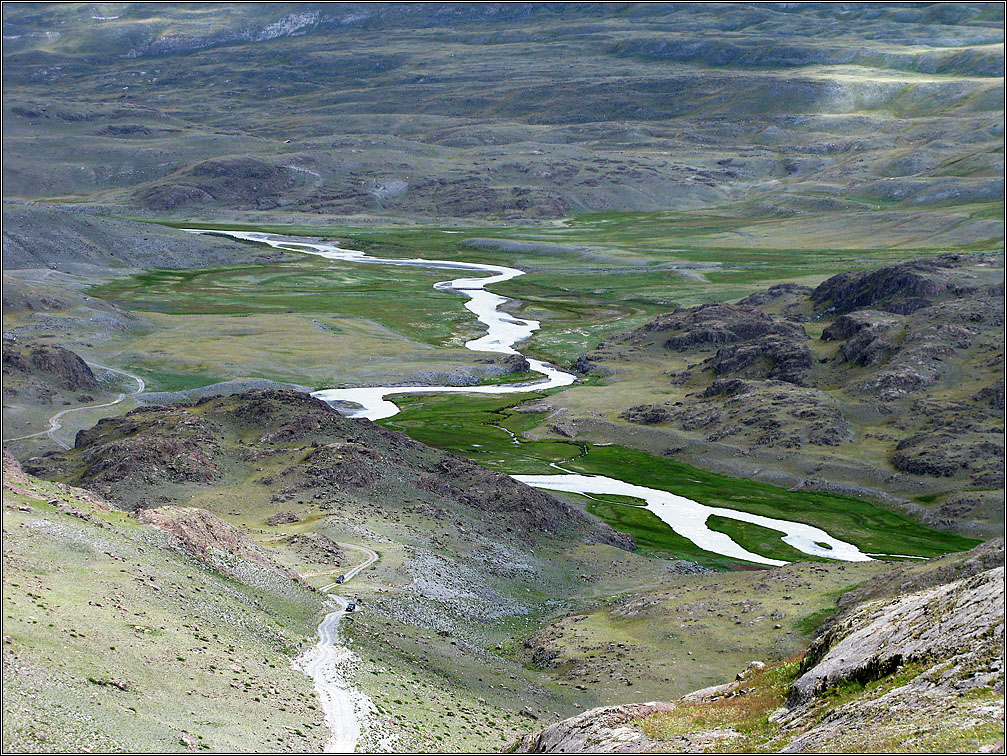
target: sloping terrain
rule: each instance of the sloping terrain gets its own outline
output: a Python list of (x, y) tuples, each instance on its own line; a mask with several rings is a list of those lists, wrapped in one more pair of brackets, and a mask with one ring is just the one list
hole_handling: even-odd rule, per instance
[[(499, 473), (492, 473), (468, 461), (430, 449), (402, 434), (365, 421), (347, 419), (320, 400), (292, 391), (254, 390), (237, 396), (204, 398), (192, 406), (143, 407), (120, 418), (103, 419), (94, 428), (79, 433), (73, 450), (32, 459), (24, 464), (27, 471), (79, 485), (119, 501), (124, 507), (143, 509), (169, 491), (178, 500), (195, 487), (213, 484), (258, 485), (260, 502), (268, 490), (272, 505), (312, 502), (311, 509), (347, 513), (353, 507), (372, 508), (378, 490), (389, 499), (380, 509), (385, 518), (413, 514), (435, 520), (437, 528), (449, 532), (463, 522), (480, 532), (496, 533), (501, 540), (530, 543), (536, 536), (580, 533), (591, 541), (633, 549), (633, 540), (591, 520), (564, 503)], [(269, 474), (259, 475), (266, 460)]]
[[(120, 6), (104, 15), (76, 6), (15, 5), (5, 8), (5, 186), (9, 196), (32, 199), (73, 196), (133, 206), (153, 214), (265, 212), (327, 214), (387, 213), (455, 217), (556, 218), (582, 211), (687, 209), (734, 203), (737, 213), (784, 216), (963, 205), (1002, 200), (1003, 13), (996, 4), (816, 5), (515, 4), (501, 5), (298, 4), (286, 5)], [(959, 239), (997, 236), (995, 226), (979, 219), (951, 231)]]
[(673, 702), (637, 704), (595, 709), (526, 736), (514, 746), (517, 752), (747, 752), (755, 751), (812, 752), (943, 752), (956, 751), (1003, 752), (1004, 676), (1003, 666), (1004, 594), (1003, 540), (943, 560), (942, 568), (957, 567), (957, 580), (928, 564), (901, 571), (905, 584), (892, 586), (889, 575), (873, 579), (874, 588), (888, 584), (891, 591), (863, 604), (854, 602), (830, 623), (802, 658), (773, 665), (753, 661), (730, 682), (691, 693)]
[[(1003, 524), (1003, 282), (998, 256), (948, 255), (831, 277), (814, 289), (792, 284), (775, 286), (734, 303), (713, 302), (664, 314), (630, 332), (612, 336), (579, 360), (580, 370), (600, 375), (604, 384), (639, 386), (635, 395), (622, 386), (617, 396), (625, 403), (649, 395), (660, 401), (606, 408), (624, 423), (647, 428), (633, 443), (709, 464), (732, 448), (770, 474), (810, 487), (846, 484), (850, 489), (915, 498), (921, 506), (909, 510), (938, 526), (993, 535)], [(597, 419), (572, 413), (589, 407), (572, 402), (563, 428), (574, 435), (604, 427)]]
[(160, 226), (129, 221), (82, 209), (63, 207), (21, 206), (5, 203), (3, 217), (3, 267), (6, 272), (24, 269), (46, 269), (95, 277), (122, 269), (153, 268), (198, 268), (240, 263), (266, 263), (284, 259), (283, 252), (248, 245), (220, 237), (197, 238), (185, 232)]
[[(302, 574), (316, 587), (332, 583), (348, 563), (340, 543), (363, 543), (378, 549), (382, 558), (353, 581), (358, 602), (365, 608), (344, 629), (360, 656), (359, 681), (393, 723), (392, 731), (404, 747), (484, 748), (503, 744), (519, 731), (522, 709), (538, 716), (573, 711), (596, 698), (584, 691), (545, 688), (540, 673), (524, 667), (513, 638), (585, 596), (661, 583), (671, 577), (662, 564), (632, 554), (634, 541), (566, 503), (463, 459), (421, 445), (402, 434), (365, 421), (347, 419), (316, 399), (291, 391), (257, 390), (226, 397), (211, 397), (190, 405), (144, 407), (79, 433), (73, 450), (29, 459), (24, 469), (98, 492), (122, 507), (185, 538), (203, 532), (202, 509), (229, 524), (215, 529), (219, 543), (230, 544), (237, 530), (266, 551), (243, 547), (233, 550)], [(462, 721), (445, 720), (445, 701), (465, 712)], [(402, 698), (402, 679), (413, 681), (419, 697)]]
[(97, 392), (99, 388), (96, 378), (88, 365), (76, 353), (58, 346), (36, 345), (20, 343), (13, 340), (5, 340), (3, 354), (4, 394), (15, 398), (26, 392), (34, 401), (51, 405), (58, 392)]
[(4, 454), (3, 529), (4, 643), (3, 647), (4, 749), (23, 751), (59, 751), (316, 750), (328, 737), (309, 679), (290, 667), (290, 658), (310, 643), (323, 598), (278, 569), (243, 557), (242, 539), (222, 541), (214, 536), (229, 527), (202, 511), (205, 539), (179, 538), (168, 531), (137, 522), (90, 492), (31, 478)]
[[(1004, 529), (1003, 5), (991, 3), (392, 3), (10, 4), (3, 4), (4, 750), (319, 751), (331, 735), (311, 679), (290, 663), (323, 633), (342, 662), (330, 681), (368, 703), (358, 750), (382, 752), (812, 750), (1003, 750), (1003, 541), (952, 555)], [(855, 564), (803, 555), (770, 528), (711, 514), (707, 527), (786, 565), (769, 571), (705, 551), (629, 497), (546, 494), (505, 475), (557, 471), (605, 475), (720, 507), (817, 526), (875, 559)], [(514, 356), (466, 349), (484, 331), (462, 296), (438, 286), (445, 269), (330, 260), (183, 228), (249, 230), (316, 238), (385, 258), (421, 258), (513, 266), (526, 274), (491, 286), (507, 314), (542, 323)], [(521, 380), (526, 355), (581, 374), (575, 384), (551, 393), (408, 395), (382, 425), (347, 418), (307, 394), (322, 387), (480, 384)]]
[(23, 444), (53, 441), (45, 436), (62, 423), (61, 418), (84, 407), (96, 405), (111, 405), (122, 399), (114, 374), (99, 370), (99, 378), (85, 360), (75, 352), (58, 345), (19, 340), (5, 336), (3, 340), (3, 404), (5, 441)]

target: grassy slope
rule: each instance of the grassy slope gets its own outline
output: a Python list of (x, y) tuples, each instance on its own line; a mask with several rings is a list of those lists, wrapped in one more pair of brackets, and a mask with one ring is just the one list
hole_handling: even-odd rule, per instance
[[(195, 747), (216, 750), (299, 750), (320, 748), (328, 736), (309, 679), (290, 667), (290, 658), (309, 644), (321, 606), (320, 598), (278, 577), (251, 587), (210, 570), (203, 563), (170, 550), (162, 534), (115, 510), (98, 509), (66, 487), (30, 478), (16, 479), (5, 468), (4, 505), (4, 700), (4, 746), (14, 750), (89, 750), (185, 751), (187, 738)], [(60, 511), (67, 507), (85, 514), (86, 520)], [(125, 691), (111, 685), (111, 680), (123, 681)]]
[[(177, 374), (212, 369), (217, 378), (255, 375), (319, 384), (348, 372), (349, 355), (390, 349), (409, 360), (391, 339), (373, 340), (365, 327), (349, 320), (344, 326), (330, 313), (355, 312), (369, 301), (371, 318), (390, 330), (425, 340), (441, 356), (444, 343), (456, 344), (473, 333), (465, 310), (451, 307), (454, 296), (434, 292), (431, 287), (442, 273), (305, 259), (261, 269), (237, 268), (190, 272), (156, 272), (114, 282), (92, 292), (159, 311), (160, 330), (128, 348), (137, 360), (172, 363)], [(622, 330), (668, 308), (676, 300), (698, 301), (746, 293), (782, 278), (813, 281), (851, 261), (847, 252), (743, 251), (719, 261), (715, 269), (702, 269), (700, 281), (663, 267), (670, 257), (651, 245), (660, 235), (669, 240), (679, 233), (703, 235), (723, 226), (723, 221), (685, 222), (678, 216), (643, 216), (635, 227), (625, 217), (577, 219), (560, 248), (474, 249), (463, 236), (441, 235), (436, 228), (365, 231), (342, 228), (318, 228), (312, 234), (349, 236), (351, 245), (381, 256), (418, 256), (506, 263), (530, 270), (516, 281), (525, 288), (511, 294), (531, 297), (515, 307), (519, 314), (542, 319), (543, 329), (529, 343), (531, 352), (565, 363), (614, 329)], [(930, 555), (972, 546), (973, 541), (939, 533), (860, 500), (817, 493), (792, 493), (763, 484), (704, 473), (692, 467), (621, 447), (585, 447), (589, 454), (573, 463), (581, 470), (620, 477), (632, 466), (640, 483), (673, 490), (706, 503), (808, 521), (871, 552)], [(568, 461), (583, 454), (582, 445), (553, 440), (515, 445), (499, 423), (520, 434), (541, 423), (543, 415), (508, 413), (512, 399), (430, 396), (396, 400), (407, 410), (389, 422), (431, 445), (458, 451), (484, 464), (509, 473), (545, 471), (547, 463)], [(593, 502), (592, 512), (642, 538), (646, 548), (677, 556), (709, 558), (643, 512)], [(795, 556), (790, 549), (754, 527), (721, 523), (744, 544), (770, 549), (783, 558)], [(593, 379), (564, 392), (564, 398), (609, 394), (613, 387), (595, 387)], [(881, 250), (858, 258), (858, 269), (906, 254)], [(691, 265), (709, 264), (706, 253), (677, 249), (673, 258)], [(712, 276), (731, 271), (749, 271), (741, 290)], [(604, 248), (587, 245), (602, 220), (613, 220), (614, 231), (604, 230)], [(320, 354), (314, 328), (326, 323), (329, 345)], [(378, 383), (393, 368), (383, 362), (370, 370)], [(479, 238), (504, 237), (499, 229), (479, 228)], [(259, 227), (263, 230), (307, 233), (309, 228)], [(290, 336), (279, 343), (271, 336), (277, 327)], [(437, 316), (445, 310), (454, 314), (446, 319)], [(331, 355), (344, 356), (334, 366)], [(423, 324), (437, 325), (424, 333)]]
[(607, 597), (593, 606), (572, 612), (532, 636), (533, 646), (557, 650), (559, 655), (542, 669), (567, 686), (586, 685), (600, 705), (604, 700), (633, 701), (664, 700), (710, 685), (719, 684), (754, 659), (782, 660), (802, 651), (811, 633), (824, 616), (834, 611), (838, 595), (861, 581), (890, 568), (880, 562), (849, 565), (832, 563), (798, 563), (775, 570), (746, 570), (710, 574), (676, 575), (670, 587)]

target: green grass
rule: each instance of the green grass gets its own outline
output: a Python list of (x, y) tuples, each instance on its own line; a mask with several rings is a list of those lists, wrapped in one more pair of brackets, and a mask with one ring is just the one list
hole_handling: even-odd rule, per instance
[[(4, 677), (4, 699), (30, 700), (32, 704), (4, 711), (3, 744), (13, 750), (167, 751), (174, 750), (180, 732), (189, 732), (215, 750), (263, 750), (267, 737), (296, 727), (312, 734), (300, 744), (320, 746), (326, 737), (310, 679), (291, 667), (290, 658), (311, 642), (321, 604), (319, 597), (283, 578), (254, 577), (255, 587), (228, 577), (203, 562), (180, 554), (125, 512), (96, 508), (61, 486), (29, 478), (16, 493), (5, 490), (4, 501), (30, 506), (30, 512), (4, 508), (5, 547), (18, 557), (3, 569), (4, 632), (9, 638), (5, 653), (16, 654), (20, 674)], [(53, 499), (82, 511), (84, 519), (57, 511)], [(108, 684), (119, 679), (125, 690)]]
[(328, 261), (305, 255), (299, 260), (267, 266), (241, 266), (193, 270), (164, 270), (147, 272), (91, 288), (88, 293), (105, 300), (122, 303), (128, 308), (173, 314), (224, 315), (299, 313), (316, 313), (370, 319), (404, 336), (429, 344), (442, 345), (458, 332), (468, 333), (473, 327), (471, 314), (460, 306), (461, 298), (456, 294), (435, 290), (432, 285), (451, 276), (446, 272)]
[[(719, 506), (814, 525), (871, 553), (891, 553), (930, 556), (972, 548), (978, 540), (938, 531), (865, 500), (814, 491), (791, 491), (759, 482), (712, 473), (669, 459), (620, 446), (591, 446), (569, 441), (550, 440), (513, 442), (509, 435), (495, 426), (500, 424), (518, 434), (543, 421), (542, 414), (519, 414), (510, 409), (521, 397), (430, 396), (395, 398), (403, 412), (383, 423), (405, 431), (423, 443), (464, 455), (485, 466), (509, 473), (555, 473), (552, 462), (579, 472), (604, 475), (671, 492), (711, 506)], [(677, 535), (650, 513), (620, 504), (592, 502), (589, 510), (640, 540), (644, 549), (685, 557), (708, 556)], [(752, 551), (785, 560), (809, 557), (783, 544), (777, 531), (719, 517), (710, 523)]]
[(641, 507), (601, 502), (589, 502), (586, 508), (588, 512), (597, 516), (619, 531), (632, 535), (636, 540), (641, 553), (661, 559), (685, 559), (698, 562), (706, 566), (722, 569), (738, 567), (739, 561), (700, 550), (688, 539), (676, 533), (653, 513)]
[[(567, 363), (613, 330), (624, 330), (681, 300), (693, 302), (730, 294), (736, 296), (771, 281), (833, 272), (836, 265), (865, 267), (894, 254), (886, 249), (866, 254), (850, 251), (793, 249), (720, 249), (676, 248), (673, 255), (654, 245), (662, 234), (702, 235), (736, 226), (723, 217), (662, 213), (586, 215), (575, 218), (563, 240), (612, 244), (612, 259), (604, 276), (585, 268), (575, 249), (550, 255), (471, 248), (428, 227), (366, 230), (341, 228), (263, 227), (259, 230), (350, 236), (350, 245), (381, 256), (434, 257), (519, 265), (530, 272), (498, 289), (519, 299), (517, 314), (542, 320), (544, 329), (528, 343), (528, 352)], [(463, 454), (488, 467), (514, 474), (550, 472), (554, 461), (583, 472), (625, 479), (630, 469), (634, 483), (670, 491), (707, 504), (815, 525), (867, 552), (930, 556), (971, 547), (977, 541), (937, 531), (863, 500), (823, 493), (788, 491), (761, 483), (704, 472), (682, 463), (619, 446), (596, 447), (560, 440), (515, 443), (502, 427), (519, 434), (547, 420), (542, 414), (521, 414), (508, 410), (523, 397), (430, 396), (394, 398), (403, 411), (386, 423), (427, 444)], [(473, 328), (471, 317), (459, 304), (457, 296), (432, 290), (433, 283), (447, 277), (443, 272), (325, 261), (305, 255), (301, 260), (269, 266), (221, 268), (196, 271), (153, 271), (92, 290), (104, 298), (176, 314), (209, 315), (343, 314), (372, 320), (400, 334), (433, 345), (442, 345)], [(684, 554), (689, 549), (646, 515), (609, 504), (594, 503), (595, 513), (639, 537), (647, 549)], [(725, 519), (710, 523), (750, 550), (780, 559), (808, 558), (782, 543), (775, 531)], [(680, 258), (721, 265), (705, 273), (708, 284), (690, 281), (671, 271), (646, 270), (655, 261)], [(479, 236), (513, 236), (521, 229), (482, 229)], [(182, 385), (168, 376), (165, 384)]]
[(776, 518), (802, 522), (820, 527), (834, 536), (854, 543), (868, 553), (896, 553), (930, 556), (967, 549), (979, 544), (977, 540), (935, 530), (864, 500), (813, 491), (791, 491), (759, 482), (707, 472), (674, 460), (655, 457), (644, 452), (617, 446), (590, 447), (587, 457), (571, 461), (570, 468), (619, 478), (627, 470), (633, 470), (633, 483), (673, 492), (711, 506), (721, 506)]
[(719, 728), (729, 728), (738, 733), (739, 737), (719, 744), (714, 750), (744, 751), (758, 748), (776, 732), (777, 725), (770, 721), (770, 716), (784, 701), (790, 685), (797, 676), (798, 662), (789, 660), (768, 667), (752, 676), (747, 688), (750, 692), (744, 696), (718, 699), (710, 702), (683, 702), (674, 711), (652, 715), (642, 720), (641, 729), (654, 740), (667, 741), (701, 731)]
[(836, 607), (825, 607), (809, 614), (798, 620), (795, 626), (804, 633), (809, 634), (813, 632), (827, 619), (835, 613)]
[(725, 533), (738, 543), (744, 544), (749, 550), (769, 558), (787, 561), (803, 560), (808, 561), (821, 561), (825, 558), (804, 553), (782, 542), (782, 533), (773, 529), (712, 514), (707, 520), (707, 525), (713, 530)]

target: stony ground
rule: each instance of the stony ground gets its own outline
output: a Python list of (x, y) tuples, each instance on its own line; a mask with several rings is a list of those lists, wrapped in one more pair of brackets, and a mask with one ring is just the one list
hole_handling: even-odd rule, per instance
[[(851, 606), (818, 637), (806, 654), (771, 666), (755, 660), (738, 673), (736, 680), (690, 693), (673, 702), (624, 705), (594, 709), (526, 736), (512, 747), (519, 752), (764, 752), (1004, 752), (1003, 540), (979, 546), (974, 552), (943, 559), (945, 566), (954, 561), (963, 577), (946, 582), (928, 564), (913, 570), (927, 587), (917, 590), (897, 587), (883, 599)], [(887, 584), (883, 578), (874, 579), (875, 587)]]
[(732, 303), (715, 302), (672, 311), (628, 332), (612, 335), (577, 363), (585, 374), (600, 376), (599, 386), (568, 391), (550, 403), (567, 411), (551, 430), (565, 437), (611, 439), (737, 475), (743, 471), (779, 485), (846, 492), (890, 501), (934, 526), (989, 536), (1003, 528), (1003, 289), (1001, 256), (977, 254), (944, 256), (831, 277), (816, 288), (781, 284)]

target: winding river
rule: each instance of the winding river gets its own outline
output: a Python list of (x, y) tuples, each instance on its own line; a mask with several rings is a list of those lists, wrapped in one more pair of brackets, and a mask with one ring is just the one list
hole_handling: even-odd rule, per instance
[[(675, 531), (706, 551), (762, 565), (779, 566), (787, 563), (749, 551), (725, 534), (707, 527), (711, 514), (779, 531), (782, 542), (810, 555), (849, 561), (868, 561), (871, 557), (853, 545), (835, 538), (821, 529), (805, 524), (710, 506), (664, 491), (602, 476), (573, 473), (553, 464), (563, 474), (515, 475), (515, 479), (541, 489), (585, 495), (622, 495), (644, 500), (648, 509)], [(340, 261), (463, 271), (488, 275), (452, 279), (435, 284), (436, 289), (456, 292), (466, 297), (465, 307), (488, 329), (484, 336), (467, 342), (465, 347), (478, 352), (520, 354), (514, 347), (539, 329), (539, 321), (515, 317), (500, 309), (509, 299), (486, 290), (486, 286), (519, 277), (525, 272), (511, 267), (415, 258), (377, 258), (327, 242), (254, 232), (191, 230), (195, 233), (216, 233)], [(361, 738), (362, 722), (373, 720), (375, 711), (372, 701), (349, 681), (354, 656), (339, 637), (338, 627), (348, 601), (331, 593), (340, 608), (326, 615), (319, 627), (319, 643), (296, 662), (315, 682), (332, 736), (325, 747), (326, 752), (354, 752)], [(540, 360), (528, 359), (531, 370), (543, 376), (538, 380), (515, 384), (466, 387), (448, 386), (389, 386), (328, 389), (312, 393), (350, 416), (378, 420), (394, 416), (400, 408), (387, 397), (405, 394), (461, 393), (468, 394), (501, 394), (524, 393), (572, 385), (577, 377)], [(371, 549), (343, 544), (366, 552), (369, 559), (346, 574), (346, 581), (379, 558)], [(326, 592), (337, 586), (332, 582), (321, 589)], [(344, 409), (345, 404), (354, 404), (360, 409)], [(511, 433), (514, 443), (521, 442)]]
[[(753, 524), (779, 532), (784, 543), (806, 554), (846, 561), (870, 561), (870, 557), (854, 545), (835, 538), (823, 530), (806, 524), (707, 505), (662, 490), (650, 488), (607, 477), (565, 472), (553, 475), (514, 475), (515, 479), (537, 488), (569, 493), (622, 495), (644, 500), (647, 508), (676, 532), (706, 551), (767, 566), (779, 566), (787, 563), (746, 550), (726, 534), (709, 528), (706, 520), (713, 515)], [(489, 275), (458, 278), (437, 283), (435, 289), (458, 292), (467, 298), (465, 305), (487, 329), (486, 335), (466, 343), (466, 348), (479, 352), (520, 354), (514, 347), (539, 329), (539, 321), (512, 316), (500, 309), (509, 299), (486, 290), (487, 286), (525, 275), (520, 269), (486, 264), (415, 258), (379, 258), (326, 241), (281, 236), (257, 232), (192, 230), (196, 233), (215, 233), (339, 261), (463, 271)], [(360, 409), (340, 410), (350, 416), (377, 420), (394, 416), (400, 409), (387, 397), (404, 394), (477, 393), (497, 395), (528, 392), (567, 386), (575, 382), (576, 376), (540, 360), (528, 359), (531, 370), (543, 376), (540, 380), (514, 384), (474, 386), (389, 386), (328, 389), (315, 392), (314, 396), (331, 403), (353, 403)]]

